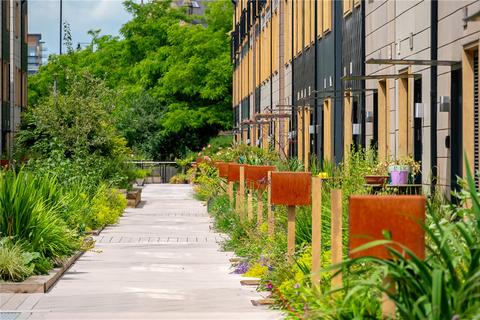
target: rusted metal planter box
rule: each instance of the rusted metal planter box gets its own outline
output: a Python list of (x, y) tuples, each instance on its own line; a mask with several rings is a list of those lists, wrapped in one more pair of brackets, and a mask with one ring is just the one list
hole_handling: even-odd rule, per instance
[(272, 172), (277, 170), (274, 166), (255, 166), (251, 165), (245, 167), (245, 178), (248, 188), (259, 190), (263, 190), (267, 187), (268, 183), (268, 172), (270, 171)]
[(239, 182), (240, 180), (240, 167), (244, 167), (248, 166), (244, 164), (230, 163), (228, 165), (228, 181), (231, 182)]
[[(392, 240), (409, 249), (420, 259), (424, 259), (425, 255), (425, 235), (422, 225), (425, 220), (426, 197), (422, 196), (382, 196), (369, 195), (365, 196), (352, 196), (349, 200), (350, 257), (355, 258), (367, 256), (376, 257), (382, 259), (392, 259), (391, 255), (388, 251), (386, 245), (380, 245), (352, 253), (352, 251), (374, 240), (384, 240), (386, 232), (390, 234)], [(388, 245), (392, 248), (405, 254), (404, 250), (398, 245)]]
[(271, 177), (271, 203), (278, 205), (294, 206), (307, 205), (311, 205), (311, 173), (307, 172), (272, 172)]
[(224, 162), (215, 162), (215, 167), (217, 168), (219, 172), (219, 176), (222, 178), (228, 178), (229, 166), (229, 164)]

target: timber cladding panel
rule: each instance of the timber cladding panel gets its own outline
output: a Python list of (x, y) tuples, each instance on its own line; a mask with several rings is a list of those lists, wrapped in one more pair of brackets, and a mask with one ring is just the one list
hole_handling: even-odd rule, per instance
[(332, 110), (331, 99), (325, 99), (323, 106), (323, 142), (324, 160), (332, 161), (333, 157), (332, 136), (332, 119), (333, 115), (332, 114)]
[(389, 233), (390, 239), (397, 243), (387, 245), (405, 255), (405, 251), (401, 246), (405, 247), (412, 251), (419, 259), (424, 259), (425, 255), (425, 233), (422, 226), (425, 220), (426, 200), (425, 196), (351, 196), (349, 200), (349, 229), (350, 235), (349, 239), (350, 253), (350, 257), (355, 258), (367, 256), (371, 256), (383, 259), (391, 259), (392, 257), (385, 245), (379, 245), (361, 250), (357, 249), (374, 240), (385, 240), (385, 234)]
[(271, 172), (271, 204), (293, 206), (310, 205), (311, 203), (311, 173), (307, 172)]
[(380, 161), (384, 161), (388, 159), (390, 151), (389, 150), (390, 115), (390, 108), (388, 92), (387, 87), (388, 80), (378, 81), (378, 155)]

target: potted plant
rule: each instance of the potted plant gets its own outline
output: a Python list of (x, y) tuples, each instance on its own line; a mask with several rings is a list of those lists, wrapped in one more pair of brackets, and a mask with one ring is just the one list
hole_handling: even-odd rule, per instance
[(396, 160), (390, 163), (388, 167), (388, 171), (390, 178), (390, 185), (405, 185), (413, 182), (415, 176), (420, 172), (421, 168), (420, 163), (415, 161), (411, 156), (403, 157)]
[(137, 169), (135, 172), (135, 177), (136, 175), (135, 181), (136, 179), (136, 184), (139, 186), (143, 186), (145, 182), (145, 178), (147, 177), (147, 171), (143, 169)]
[(368, 174), (364, 176), (365, 182), (366, 184), (371, 185), (385, 185), (388, 181), (389, 176), (388, 175), (387, 167), (387, 163), (378, 163), (376, 166), (371, 168)]

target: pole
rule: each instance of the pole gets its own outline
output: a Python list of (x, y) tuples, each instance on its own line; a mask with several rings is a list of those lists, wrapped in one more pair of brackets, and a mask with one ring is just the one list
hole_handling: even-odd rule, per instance
[(59, 34), (59, 53), (61, 56), (62, 52), (62, 34), (63, 16), (63, 2), (64, 1), (60, 0), (60, 17)]

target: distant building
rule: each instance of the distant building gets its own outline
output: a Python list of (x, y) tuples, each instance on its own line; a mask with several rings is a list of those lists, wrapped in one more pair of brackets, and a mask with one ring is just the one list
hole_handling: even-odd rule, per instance
[(204, 15), (206, 8), (206, 4), (207, 0), (177, 0), (172, 2), (172, 6), (177, 7), (184, 7), (187, 9), (187, 13), (191, 15)]
[(28, 46), (28, 75), (37, 73), (40, 67), (43, 63), (44, 58), (43, 54), (45, 51), (45, 44), (42, 40), (41, 42), (42, 36), (41, 34), (28, 34), (27, 42)]
[(1, 110), (0, 115), (0, 157), (4, 159), (9, 157), (13, 144), (13, 138), (20, 122), (21, 113), (27, 105), (27, 0), (2, 0), (0, 7), (0, 23), (2, 31), (0, 35), (1, 39), (0, 44), (0, 61), (1, 65), (0, 72), (0, 86), (2, 89), (0, 92)]

